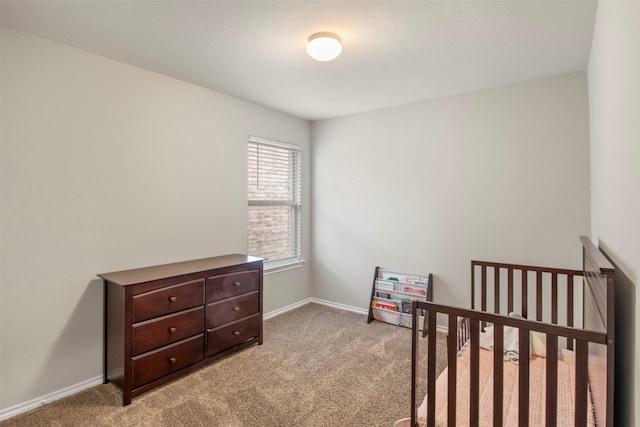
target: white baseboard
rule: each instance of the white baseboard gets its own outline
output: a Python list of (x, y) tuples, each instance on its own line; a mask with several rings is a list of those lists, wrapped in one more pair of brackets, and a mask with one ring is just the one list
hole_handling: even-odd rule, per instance
[(270, 312), (264, 315), (263, 318), (265, 320), (272, 318), (310, 303), (314, 303), (316, 304), (323, 305), (334, 308), (344, 310), (366, 315), (369, 314), (367, 310), (355, 307), (333, 302), (315, 298), (309, 298), (290, 305)]
[(311, 302), (311, 297), (306, 299), (287, 306), (281, 308), (270, 312), (263, 315), (263, 319), (266, 320), (303, 306)]
[(310, 298), (310, 302), (335, 308), (353, 312), (359, 314), (368, 315), (368, 309), (364, 309), (347, 305), (342, 304), (330, 301), (314, 298)]
[(4, 420), (52, 402), (74, 394), (103, 383), (103, 375), (98, 376), (64, 388), (25, 402), (0, 410), (0, 421)]

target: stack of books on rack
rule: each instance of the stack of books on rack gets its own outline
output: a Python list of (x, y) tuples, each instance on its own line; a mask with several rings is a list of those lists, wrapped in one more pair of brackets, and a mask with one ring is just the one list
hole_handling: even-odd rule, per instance
[(425, 300), (430, 299), (431, 294), (430, 289), (430, 276), (409, 274), (396, 272), (377, 267), (373, 286), (372, 299), (369, 320), (379, 320), (384, 322), (406, 327), (411, 327), (412, 321), (412, 300)]

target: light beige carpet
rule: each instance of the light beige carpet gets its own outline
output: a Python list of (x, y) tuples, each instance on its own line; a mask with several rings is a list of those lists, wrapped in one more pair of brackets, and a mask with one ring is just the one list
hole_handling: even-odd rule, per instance
[[(366, 323), (366, 316), (314, 304), (307, 305), (265, 321), (265, 337), (263, 346), (255, 346), (210, 365), (134, 399), (131, 405), (122, 408), (120, 390), (112, 384), (101, 385), (4, 421), (0, 426), (222, 426), (226, 427), (335, 426), (391, 427), (397, 419), (410, 415), (410, 369), (411, 347), (410, 330), (379, 322)], [(427, 367), (425, 357), (421, 365)]]

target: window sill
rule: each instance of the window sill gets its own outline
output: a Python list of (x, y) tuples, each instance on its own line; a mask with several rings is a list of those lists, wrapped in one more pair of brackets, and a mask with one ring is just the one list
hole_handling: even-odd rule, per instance
[(264, 276), (280, 272), (294, 269), (302, 267), (306, 262), (303, 258), (299, 260), (269, 263), (265, 263), (264, 270)]

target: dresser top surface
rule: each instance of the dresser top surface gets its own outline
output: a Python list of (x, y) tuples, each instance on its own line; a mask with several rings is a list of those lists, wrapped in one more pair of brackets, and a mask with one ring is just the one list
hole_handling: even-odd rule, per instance
[(221, 256), (187, 261), (146, 267), (107, 273), (98, 274), (102, 279), (122, 286), (127, 286), (172, 277), (203, 272), (228, 267), (262, 261), (264, 259), (241, 254), (233, 254)]

